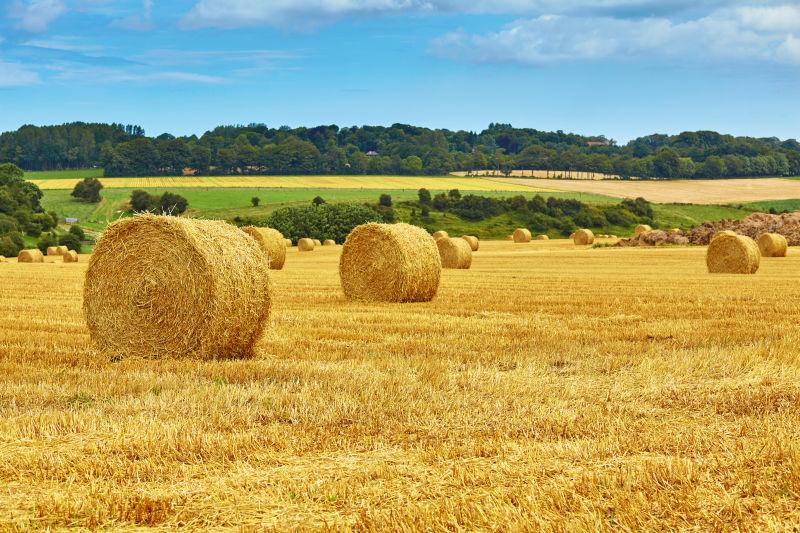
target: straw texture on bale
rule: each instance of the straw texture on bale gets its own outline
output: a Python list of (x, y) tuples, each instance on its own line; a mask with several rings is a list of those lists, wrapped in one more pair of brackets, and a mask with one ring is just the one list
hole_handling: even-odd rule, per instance
[(760, 236), (757, 241), (760, 252), (763, 257), (786, 257), (788, 246), (788, 241), (783, 235), (775, 233), (765, 233)]
[(41, 251), (37, 249), (26, 249), (19, 252), (18, 257), (18, 263), (44, 263), (44, 257)]
[(652, 231), (652, 227), (648, 225), (644, 224), (641, 224), (636, 226), (635, 231), (635, 235), (637, 236), (643, 233), (647, 232)]
[(313, 251), (315, 247), (315, 244), (313, 240), (309, 238), (302, 238), (298, 240), (297, 248), (298, 246), (299, 251)]
[(251, 226), (242, 227), (242, 230), (254, 239), (267, 256), (269, 268), (273, 270), (278, 270), (282, 269), (285, 263), (286, 255), (286, 249), (285, 240), (282, 234), (277, 230), (270, 228), (266, 228)]
[(731, 230), (722, 230), (713, 234), (709, 242), (713, 241), (715, 239), (720, 236), (726, 235), (727, 236), (735, 236), (739, 235), (735, 232)]
[(290, 247), (292, 246), (292, 242), (291, 239), (285, 239), (285, 245), (286, 247)]
[(68, 253), (69, 249), (67, 246), (62, 245), (57, 247), (58, 251), (58, 255), (62, 255)]
[(512, 236), (515, 243), (526, 243), (530, 242), (532, 237), (531, 233), (528, 229), (522, 228), (517, 228), (514, 232)]
[(267, 325), (271, 303), (270, 277), (265, 254), (256, 241), (239, 229), (224, 222), (142, 214), (110, 224), (97, 243), (85, 276), (83, 310), (93, 345), (104, 354), (121, 356), (166, 357), (189, 356), (204, 359), (216, 359), (251, 356)]
[(78, 262), (79, 258), (77, 252), (72, 250), (68, 250), (62, 257), (63, 257), (63, 262), (68, 263), (73, 263)]
[(588, 245), (593, 244), (595, 239), (594, 235), (592, 231), (588, 229), (580, 229), (574, 233), (573, 242), (577, 245)]
[(320, 246), (322, 245), (320, 240), (318, 239), (313, 239), (315, 246)]
[(63, 251), (61, 253), (58, 246), (51, 246), (47, 248), (46, 256), (55, 256), (62, 255)]
[(439, 230), (431, 234), (435, 241), (441, 238), (449, 238), (449, 233), (443, 230)]
[(325, 246), (333, 246), (336, 244), (334, 240), (330, 239), (327, 239), (323, 241), (322, 245)]
[(536, 240), (549, 240), (549, 236), (544, 234), (539, 234), (538, 236), (537, 234)]
[(435, 240), (424, 229), (406, 224), (384, 224), (371, 223), (357, 226), (348, 236), (343, 247), (339, 265), (340, 279), (345, 296), (349, 299), (391, 302), (420, 302), (432, 300), (438, 290), (442, 265)]
[(723, 234), (715, 237), (708, 245), (706, 261), (709, 273), (726, 273), (753, 274), (759, 269), (761, 255), (758, 246), (751, 238), (744, 236)]
[(441, 261), (442, 268), (457, 269), (469, 269), (472, 261), (472, 250), (469, 244), (466, 240), (458, 238), (445, 238), (436, 240), (437, 246)]
[(464, 240), (469, 244), (471, 251), (477, 251), (479, 248), (479, 240), (477, 237), (470, 235), (463, 235), (461, 238)]

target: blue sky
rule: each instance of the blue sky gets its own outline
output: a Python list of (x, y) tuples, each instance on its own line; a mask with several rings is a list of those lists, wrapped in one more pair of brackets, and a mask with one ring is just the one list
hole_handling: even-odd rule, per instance
[(142, 124), (148, 133), (200, 134), (216, 125), (261, 122), (273, 126), (391, 124), (397, 122), (454, 129), (481, 130), (491, 122), (505, 122), (521, 127), (606, 135), (623, 142), (640, 135), (710, 129), (740, 135), (800, 138), (800, 1), (502, 0), (177, 0), (0, 0), (0, 131), (15, 129), (23, 124), (53, 124), (78, 120)]

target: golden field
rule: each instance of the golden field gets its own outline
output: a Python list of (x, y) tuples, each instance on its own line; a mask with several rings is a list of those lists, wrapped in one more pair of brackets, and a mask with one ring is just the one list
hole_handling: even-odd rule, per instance
[(271, 328), (253, 360), (228, 361), (103, 359), (91, 352), (81, 313), (81, 285), (88, 258), (77, 264), (0, 264), (0, 530), (80, 527), (120, 530), (158, 527), (255, 529), (454, 530), (783, 530), (800, 527), (800, 256), (794, 248), (786, 259), (765, 259), (754, 276), (707, 275), (703, 248), (589, 249), (554, 240), (527, 244), (483, 241), (470, 270), (445, 270), (437, 299), (425, 304), (354, 303), (343, 300), (337, 276), (338, 246), (305, 253), (290, 250), (284, 270), (274, 272), (275, 293)]
[[(378, 176), (360, 176), (227, 176), (177, 177), (99, 178), (105, 188), (214, 188), (218, 187), (233, 188), (300, 188), (349, 189), (416, 190), (423, 188), (438, 190), (449, 190), (455, 188), (465, 191), (515, 191), (530, 192), (551, 190), (546, 188), (535, 188), (526, 184), (506, 183), (483, 178), (455, 177)], [(71, 190), (80, 179), (76, 178), (36, 179), (29, 180), (43, 190)]]

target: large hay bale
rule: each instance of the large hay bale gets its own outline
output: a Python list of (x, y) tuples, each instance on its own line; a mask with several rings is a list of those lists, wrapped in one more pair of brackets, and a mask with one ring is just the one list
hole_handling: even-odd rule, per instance
[(758, 239), (758, 245), (760, 252), (763, 257), (785, 257), (788, 249), (788, 241), (783, 235), (775, 233), (764, 233)]
[(336, 244), (334, 240), (330, 239), (327, 239), (323, 241), (322, 246), (333, 246)]
[(544, 234), (539, 234), (538, 236), (537, 234), (536, 240), (549, 240), (549, 236)]
[(357, 226), (348, 236), (343, 247), (339, 265), (340, 279), (345, 296), (349, 299), (394, 302), (419, 302), (431, 300), (437, 294), (442, 266), (436, 242), (425, 230), (408, 224), (384, 224), (371, 223)]
[(271, 304), (269, 271), (265, 254), (256, 241), (237, 228), (224, 222), (142, 214), (111, 223), (96, 244), (85, 278), (83, 309), (93, 345), (104, 354), (149, 357), (171, 357), (190, 356), (205, 359), (215, 359), (251, 356), (267, 324)]
[(315, 241), (309, 238), (300, 238), (297, 245), (299, 251), (304, 252), (309, 251), (313, 251), (315, 247)]
[(41, 251), (37, 249), (26, 249), (19, 252), (18, 257), (18, 263), (44, 263), (44, 257)]
[(79, 258), (77, 252), (73, 250), (69, 250), (64, 254), (62, 255), (64, 264), (65, 263), (74, 263), (78, 262)]
[(457, 238), (437, 239), (436, 242), (441, 261), (442, 268), (457, 269), (469, 269), (472, 261), (472, 250), (469, 244), (466, 240)]
[(285, 240), (281, 232), (272, 228), (250, 226), (242, 227), (242, 230), (254, 239), (265, 253), (268, 259), (269, 269), (278, 270), (282, 269), (285, 263), (286, 255), (286, 249)]
[(758, 245), (751, 238), (744, 236), (723, 234), (715, 237), (708, 245), (706, 261), (709, 273), (729, 273), (752, 274), (758, 270), (761, 256)]
[(469, 244), (471, 251), (477, 251), (479, 248), (479, 241), (477, 237), (470, 235), (463, 235), (461, 238), (467, 242)]
[(46, 254), (48, 257), (62, 255), (62, 252), (59, 251), (59, 247), (57, 246), (49, 246), (51, 247), (47, 247)]
[(438, 230), (432, 234), (433, 240), (437, 240), (441, 238), (449, 238), (449, 233), (443, 230)]
[(515, 243), (526, 243), (530, 242), (532, 238), (531, 233), (528, 229), (522, 228), (517, 228), (513, 233), (512, 237)]
[(637, 236), (643, 233), (647, 232), (652, 231), (652, 227), (648, 225), (644, 224), (640, 224), (635, 227), (635, 235)]
[(588, 229), (580, 229), (575, 232), (573, 237), (573, 241), (575, 245), (589, 245), (593, 244), (595, 239), (594, 235), (592, 231)]

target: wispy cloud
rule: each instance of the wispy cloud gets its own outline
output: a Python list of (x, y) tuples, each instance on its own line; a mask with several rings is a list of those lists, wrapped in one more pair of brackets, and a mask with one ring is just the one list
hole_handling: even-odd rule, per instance
[(125, 17), (119, 18), (112, 20), (111, 25), (113, 27), (135, 31), (150, 31), (155, 27), (152, 18), (153, 4), (153, 0), (143, 0), (142, 10), (141, 13), (135, 14)]
[(543, 65), (557, 62), (607, 60), (647, 57), (675, 58), (681, 61), (726, 60), (750, 60), (800, 63), (798, 41), (793, 32), (800, 32), (800, 6), (781, 5), (772, 7), (721, 9), (699, 18), (677, 21), (666, 18), (651, 18), (629, 19), (605, 17), (581, 17), (545, 15), (529, 19), (520, 19), (505, 25), (499, 31), (482, 34), (471, 34), (461, 31), (451, 32), (434, 41), (430, 51), (441, 57), (480, 63), (514, 63), (526, 65)]
[(225, 77), (175, 70), (162, 71), (150, 69), (146, 67), (126, 69), (79, 65), (55, 62), (46, 66), (47, 70), (51, 71), (53, 80), (98, 84), (103, 83), (143, 83), (166, 82), (184, 82), (206, 84), (219, 84), (228, 83)]
[(0, 60), (0, 87), (16, 87), (34, 85), (40, 83), (40, 77), (34, 70), (22, 64)]
[(53, 50), (94, 54), (102, 52), (106, 47), (102, 45), (81, 43), (76, 37), (66, 36), (54, 36), (44, 39), (31, 39), (23, 43), (24, 46)]
[(9, 12), (10, 17), (17, 20), (16, 27), (29, 32), (41, 32), (46, 30), (51, 23), (63, 15), (67, 11), (66, 6), (62, 0), (30, 0), (26, 2), (19, 0), (15, 0), (11, 5)]

